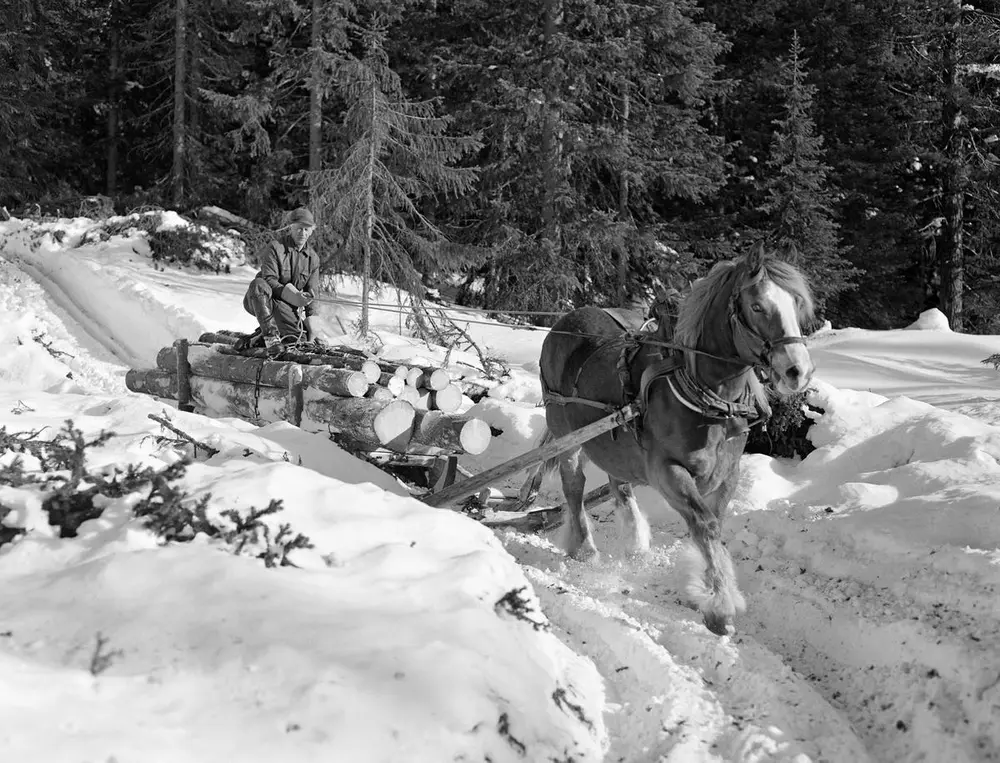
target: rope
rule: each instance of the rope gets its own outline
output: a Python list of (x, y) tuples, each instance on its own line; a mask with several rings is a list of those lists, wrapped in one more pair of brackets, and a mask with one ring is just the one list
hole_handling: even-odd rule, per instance
[[(456, 318), (456, 322), (494, 327), (501, 326), (512, 330), (535, 331), (544, 331), (549, 333), (576, 337), (607, 338), (606, 335), (578, 331), (570, 332), (523, 324), (504, 324), (493, 321), (482, 321), (466, 318)], [(626, 334), (633, 334), (633, 338), (640, 343), (664, 348), (689, 352), (736, 365), (747, 365), (744, 361), (737, 358), (727, 358), (678, 344), (656, 340), (638, 335), (627, 331)], [(323, 303), (344, 305), (361, 308), (363, 303), (345, 299), (330, 297), (314, 297), (314, 301)], [(370, 304), (369, 309), (398, 313), (408, 313), (410, 308), (393, 305)], [(434, 305), (437, 310), (476, 310), (459, 306), (452, 307)], [(557, 313), (549, 312), (539, 312), (534, 314), (545, 315), (564, 315), (566, 311)], [(529, 313), (512, 313), (504, 311), (477, 311), (481, 312), (504, 312), (508, 314), (531, 314)]]
[[(429, 303), (433, 308), (444, 309), (454, 309), (484, 315), (500, 314), (518, 316), (562, 316), (569, 310), (555, 311), (517, 311), (502, 309), (489, 309), (460, 306), (451, 307)], [(314, 301), (324, 301), (337, 302), (362, 308), (362, 302), (342, 298), (314, 297)], [(369, 302), (367, 306), (371, 309), (379, 309), (391, 311), (400, 311), (401, 305), (395, 305), (388, 303), (379, 303)]]

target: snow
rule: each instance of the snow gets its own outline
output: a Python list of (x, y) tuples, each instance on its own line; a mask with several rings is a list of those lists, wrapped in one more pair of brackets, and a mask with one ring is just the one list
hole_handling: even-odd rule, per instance
[[(267, 568), (253, 553), (235, 554), (216, 538), (164, 544), (131, 513), (139, 494), (108, 500), (101, 517), (83, 524), (76, 538), (56, 538), (34, 487), (0, 487), (6, 525), (30, 531), (0, 549), (0, 754), (10, 760), (381, 760), (836, 761), (974, 761), (1000, 759), (1000, 608), (1000, 375), (981, 360), (998, 351), (998, 337), (955, 334), (936, 310), (892, 332), (826, 326), (808, 340), (818, 371), (811, 402), (822, 411), (810, 433), (816, 450), (799, 461), (747, 455), (725, 534), (749, 608), (732, 637), (717, 638), (682, 601), (674, 571), (686, 531), (680, 519), (647, 487), (636, 492), (653, 525), (653, 551), (644, 559), (625, 556), (608, 505), (593, 510), (603, 562), (592, 566), (565, 559), (551, 535), (489, 530), (461, 514), (427, 508), (392, 478), (322, 438), (283, 423), (265, 427), (189, 414), (123, 390), (125, 368), (150, 366), (160, 346), (207, 330), (252, 328), (240, 302), (252, 268), (221, 275), (153, 268), (137, 235), (77, 246), (94, 220), (0, 222), (0, 427), (52, 437), (69, 418), (90, 437), (107, 430), (116, 435), (88, 452), (90, 471), (133, 464), (164, 468), (185, 451), (147, 417), (166, 413), (177, 426), (220, 452), (196, 459), (179, 483), (193, 500), (210, 494), (208, 515), (224, 526), (223, 511), (284, 501), (271, 526), (286, 522), (315, 544), (291, 553), (296, 567)], [(457, 307), (449, 312), (493, 355), (505, 357), (513, 373), (470, 411), (504, 431), (483, 455), (463, 459), (476, 472), (531, 448), (543, 429), (536, 367), (543, 331), (518, 331)], [(448, 352), (407, 335), (397, 315), (373, 314), (384, 355), (401, 361), (440, 362)], [(349, 335), (357, 307), (330, 300), (320, 306), (324, 333), (332, 339)], [(521, 588), (534, 626), (497, 605), (506, 594)], [(105, 671), (91, 669), (99, 633), (112, 657)], [(337, 299), (357, 299), (357, 282), (343, 277), (335, 282)], [(477, 367), (479, 355), (459, 346), (448, 359)], [(542, 500), (561, 501), (556, 479), (544, 484)], [(378, 301), (391, 304), (405, 297), (386, 289)], [(521, 476), (496, 487), (517, 490)], [(604, 479), (591, 467), (589, 488)]]

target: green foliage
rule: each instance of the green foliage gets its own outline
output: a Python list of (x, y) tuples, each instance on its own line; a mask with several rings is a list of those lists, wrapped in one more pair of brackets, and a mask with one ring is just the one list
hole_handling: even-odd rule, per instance
[(823, 411), (807, 404), (808, 392), (803, 392), (783, 397), (778, 394), (767, 384), (768, 401), (772, 411), (772, 415), (765, 425), (752, 428), (745, 449), (746, 453), (758, 453), (774, 457), (790, 458), (806, 456), (816, 448), (808, 439), (808, 431), (814, 420), (806, 413), (821, 414)]

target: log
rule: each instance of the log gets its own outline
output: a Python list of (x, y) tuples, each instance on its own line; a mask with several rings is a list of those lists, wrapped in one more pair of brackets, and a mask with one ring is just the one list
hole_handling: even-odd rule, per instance
[(604, 433), (621, 426), (637, 416), (639, 412), (638, 406), (634, 402), (598, 420), (505, 462), (450, 487), (423, 497), (424, 502), (431, 506), (440, 507), (447, 506), (495, 482), (568, 451)]
[(443, 390), (452, 383), (452, 376), (447, 370), (440, 368), (428, 368), (423, 369), (423, 375), (424, 386), (435, 391)]
[(418, 367), (412, 367), (407, 372), (405, 378), (405, 384), (414, 388), (419, 388), (424, 386), (424, 373), (422, 369)]
[(223, 344), (231, 346), (239, 339), (246, 335), (242, 333), (226, 330), (221, 330), (217, 332), (206, 332), (199, 336), (198, 342), (205, 344)]
[(406, 385), (402, 377), (383, 372), (378, 380), (378, 384), (392, 392), (393, 397), (398, 397)]
[(397, 396), (399, 399), (404, 400), (412, 405), (416, 408), (421, 405), (421, 396), (419, 391), (415, 388), (409, 385), (404, 384)]
[(462, 405), (463, 392), (460, 388), (454, 385), (449, 385), (440, 390), (430, 392), (429, 399), (429, 409), (451, 413), (457, 411)]
[(240, 355), (219, 353), (217, 345), (191, 345), (188, 350), (188, 359), (193, 373), (202, 377), (274, 387), (287, 387), (292, 369), (301, 369), (304, 383), (333, 395), (348, 397), (362, 397), (367, 391), (370, 379), (361, 371), (323, 366), (310, 366), (302, 367), (294, 363), (268, 360)]
[(133, 392), (169, 399), (177, 400), (177, 377), (175, 373), (171, 373), (157, 368), (158, 369), (129, 369), (126, 374), (125, 379), (126, 388)]
[(387, 401), (396, 399), (397, 395), (392, 392), (389, 388), (375, 384), (369, 386), (364, 398), (382, 401)]
[(484, 420), (436, 411), (417, 411), (411, 438), (405, 452), (420, 454), (456, 454), (465, 453), (477, 455), (485, 451), (491, 442), (492, 437), (489, 425)]
[[(194, 373), (210, 378), (226, 378), (230, 380), (256, 384), (260, 369), (260, 384), (267, 386), (285, 386), (290, 368), (307, 360), (311, 363), (304, 366), (305, 382), (311, 386), (319, 386), (331, 394), (346, 396), (362, 396), (369, 384), (378, 380), (381, 372), (375, 363), (355, 357), (344, 357), (336, 359), (337, 363), (316, 364), (311, 362), (315, 356), (292, 353), (292, 357), (286, 356), (280, 361), (251, 357), (238, 353), (223, 344), (210, 345), (191, 345), (189, 352)], [(364, 383), (355, 377), (351, 373), (363, 374)]]
[(273, 423), (280, 421), (294, 421), (296, 412), (289, 409), (289, 397), (287, 387), (279, 388), (225, 381), (196, 376), (191, 376), (192, 400), (199, 409), (217, 417), (232, 417), (239, 418), (254, 424)]
[(162, 370), (172, 373), (176, 373), (177, 361), (177, 355), (175, 346), (171, 345), (160, 349), (157, 354), (156, 359), (156, 367)]
[(325, 432), (331, 429), (341, 434), (349, 444), (362, 450), (371, 451), (382, 447), (402, 452), (409, 440), (412, 431), (415, 412), (411, 405), (398, 399), (385, 401), (363, 398), (340, 399), (327, 397), (319, 397), (311, 390), (306, 390), (303, 410), (302, 427), (308, 431)]
[(449, 413), (454, 413), (462, 406), (462, 391), (455, 386), (451, 385), (442, 390), (436, 391), (425, 389), (414, 390), (415, 394), (411, 392), (404, 392), (405, 398), (419, 410), (438, 410)]
[(364, 372), (323, 366), (310, 366), (302, 367), (293, 365), (291, 366), (303, 368), (303, 380), (308, 386), (330, 394), (345, 397), (363, 397), (368, 390), (370, 381)]

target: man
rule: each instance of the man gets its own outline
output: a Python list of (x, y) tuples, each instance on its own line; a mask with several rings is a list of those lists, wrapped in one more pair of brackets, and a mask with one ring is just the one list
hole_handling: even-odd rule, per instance
[(315, 330), (313, 300), (319, 288), (319, 259), (314, 250), (306, 245), (315, 229), (314, 217), (307, 208), (301, 207), (292, 211), (279, 237), (271, 241), (256, 253), (261, 270), (250, 284), (243, 302), (244, 308), (258, 320), (266, 356), (273, 357), (280, 355), (286, 347), (304, 339), (322, 344)]

